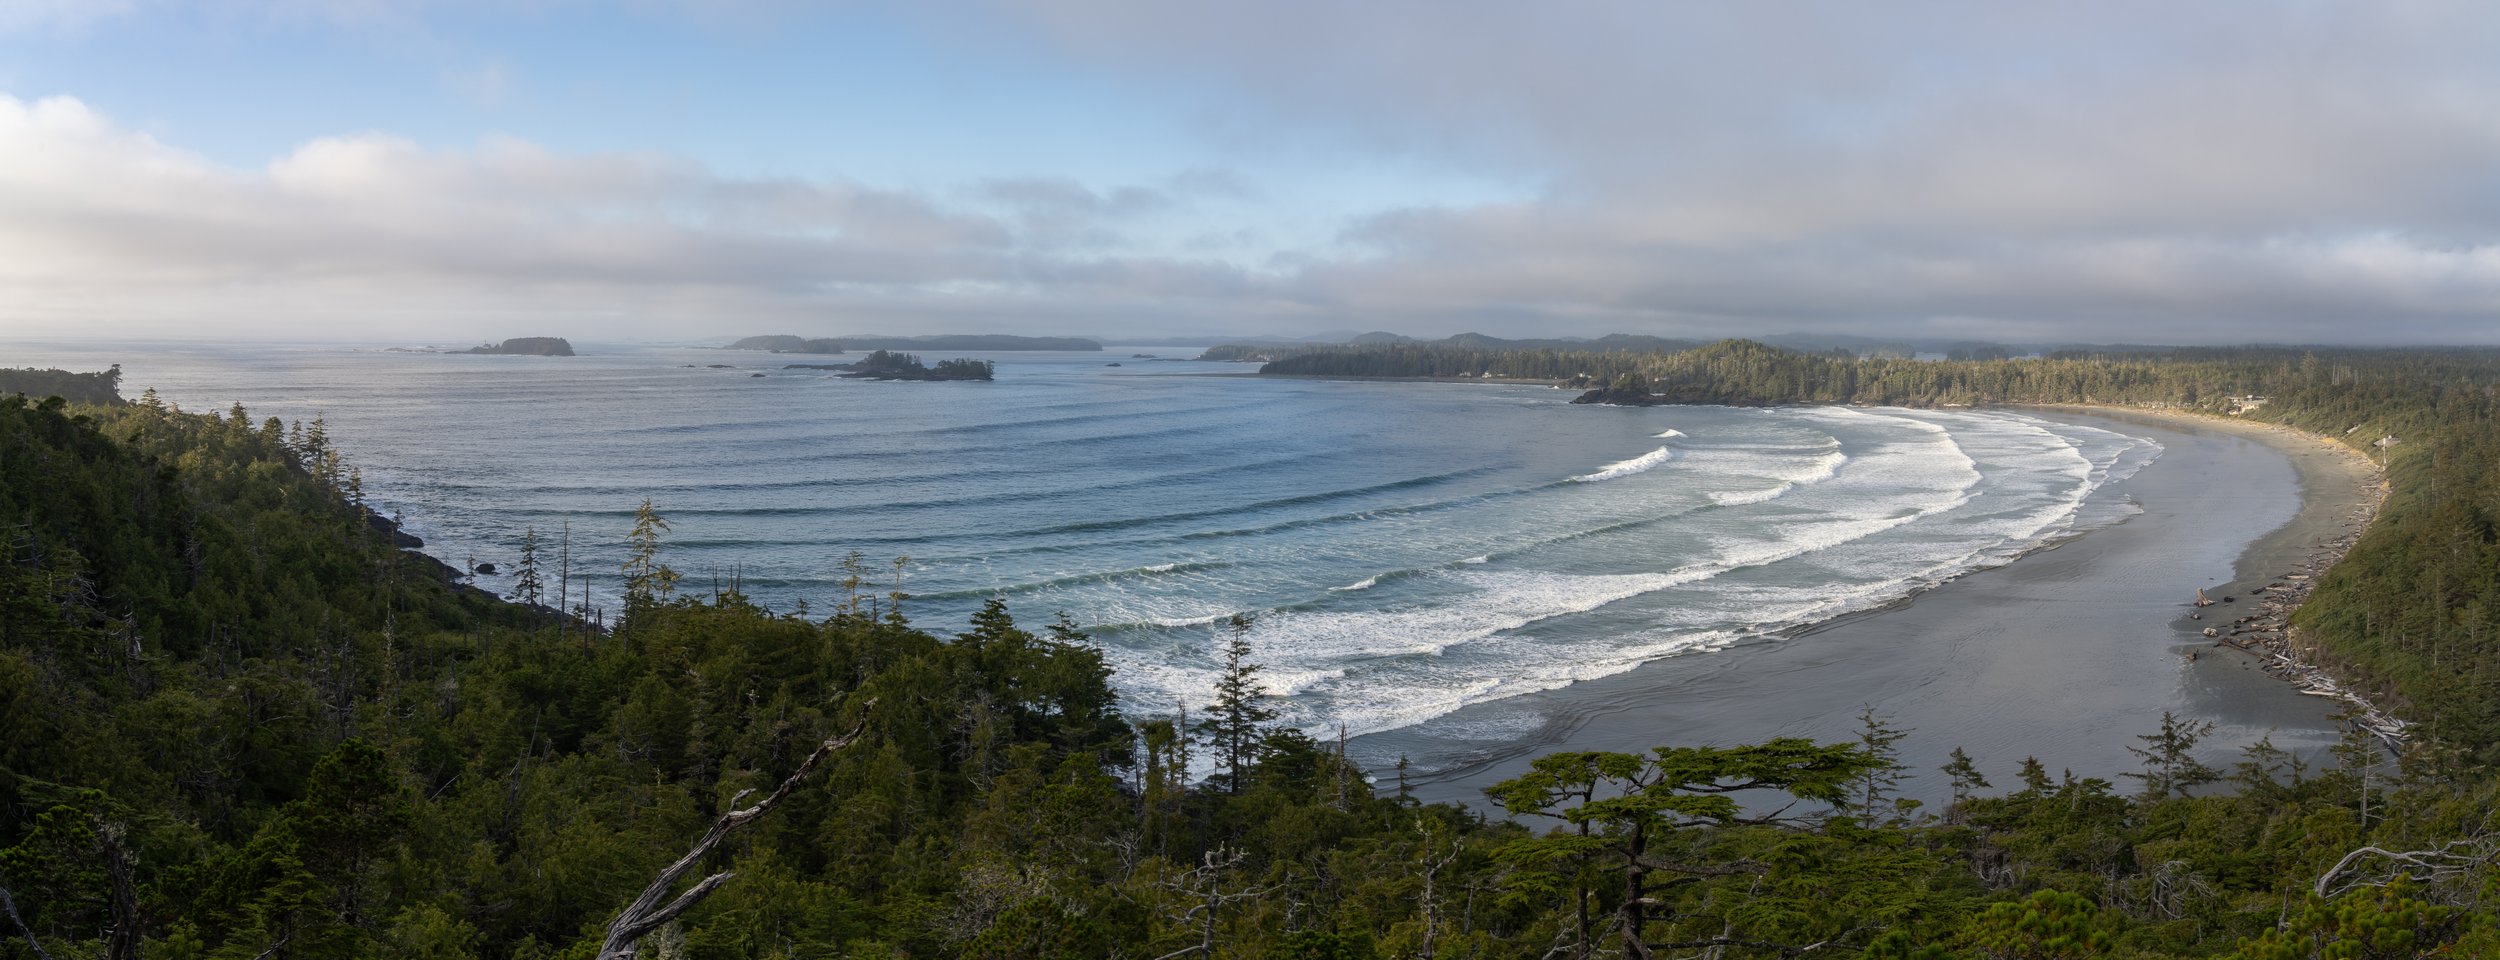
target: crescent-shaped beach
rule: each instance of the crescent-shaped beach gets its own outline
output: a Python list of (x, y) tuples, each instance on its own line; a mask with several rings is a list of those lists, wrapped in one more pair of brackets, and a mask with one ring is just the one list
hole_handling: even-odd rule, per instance
[[(1910, 733), (1897, 747), (1915, 774), (1904, 791), (1933, 805), (1947, 796), (1946, 779), (1935, 771), (1958, 746), (1994, 783), (2010, 784), (2025, 757), (2038, 757), (2050, 771), (2113, 779), (2140, 766), (2127, 749), (2158, 728), (2163, 711), (2215, 724), (2198, 752), (2219, 765), (2261, 738), (2308, 756), (2339, 739), (2344, 703), (2308, 694), (2263, 670), (2260, 655), (2216, 646), (2201, 630), (2258, 611), (2254, 591), (2312, 564), (2365, 521), (2382, 490), (2376, 469), (2340, 443), (2268, 424), (2162, 411), (2104, 408), (2031, 408), (2031, 414), (2152, 438), (2165, 452), (2117, 489), (2142, 510), (2128, 519), (1935, 587), (1891, 606), (1720, 651), (1669, 657), (1617, 675), (1469, 707), (1416, 727), (1356, 738), (1349, 749), (1386, 781), (1400, 756), (1411, 758), (1408, 783), (1418, 799), (1483, 804), (1483, 788), (1524, 771), (1535, 756), (1566, 750), (1640, 751), (1666, 744), (1738, 744), (1785, 736), (1854, 741), (1865, 710)], [(2219, 602), (2192, 621), (2199, 587)]]

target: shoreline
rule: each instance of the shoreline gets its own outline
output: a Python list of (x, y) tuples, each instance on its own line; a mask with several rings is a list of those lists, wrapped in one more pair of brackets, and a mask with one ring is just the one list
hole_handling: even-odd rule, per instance
[[(1662, 658), (1626, 672), (1469, 707), (1413, 727), (1355, 738), (1361, 763), (1387, 770), (1399, 756), (1418, 756), (1417, 796), (1482, 806), (1480, 789), (1523, 770), (1532, 757), (1557, 750), (1644, 751), (1659, 744), (1752, 742), (1775, 736), (1852, 740), (1862, 708), (1914, 731), (1901, 756), (1913, 771), (1932, 769), (1954, 747), (1968, 747), (1990, 773), (2004, 777), (2026, 755), (2085, 776), (2115, 777), (2140, 765), (2125, 749), (2170, 711), (2219, 725), (2200, 753), (2218, 754), (2268, 737), (2304, 756), (2324, 753), (2342, 734), (2325, 702), (2276, 676), (2274, 656), (2217, 657), (2200, 630), (2282, 600), (2289, 591), (2256, 592), (2284, 579), (2303, 560), (2325, 566), (2320, 544), (2357, 535), (2361, 522), (2348, 512), (2377, 503), (2377, 472), (2332, 441), (2271, 424), (2121, 407), (2007, 406), (2006, 410), (2145, 436), (2164, 444), (2164, 456), (2112, 489), (2146, 511), (2124, 521), (2048, 541), (2011, 562), (1928, 587), (1883, 605), (1712, 652)], [(2200, 610), (2192, 605), (2197, 587), (2237, 601)], [(1919, 776), (1911, 791), (1929, 790), (1943, 800), (1941, 777)]]
[[(2175, 409), (2105, 405), (2051, 404), (2018, 407), (2169, 424), (2190, 424), (2231, 431), (2266, 443), (2285, 455), (2300, 477), (2302, 505), (2292, 521), (2251, 541), (2213, 604), (2185, 616), (2182, 629), (2216, 647), (2244, 654), (2263, 671), (2305, 693), (2349, 704), (2358, 711), (2355, 722), (2395, 750), (2407, 741), (2407, 724), (2349, 685), (2350, 681), (2308, 659), (2307, 645), (2289, 621), (2326, 571), (2334, 567), (2375, 520), (2390, 490), (2383, 470), (2362, 453), (2328, 436), (2280, 424)], [(2255, 609), (2219, 602), (2224, 595), (2255, 603)]]

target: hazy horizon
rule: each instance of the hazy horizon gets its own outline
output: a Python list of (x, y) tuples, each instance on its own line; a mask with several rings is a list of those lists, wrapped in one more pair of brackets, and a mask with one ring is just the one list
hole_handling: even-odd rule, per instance
[(2500, 60), (2500, 8), (2458, 3), (2244, 9), (2125, 3), (2053, 10), (1970, 3), (1750, 6), (1595, 3), (1554, 10), (1420, 3), (1203, 6), (1111, 1), (818, 7), (770, 0), (531, 4), (0, 0), (0, 335), (465, 343), (519, 336), (674, 342), (758, 334), (997, 332), (1120, 340), (1382, 330), (1412, 336), (1832, 336), (2036, 343), (2500, 344)]

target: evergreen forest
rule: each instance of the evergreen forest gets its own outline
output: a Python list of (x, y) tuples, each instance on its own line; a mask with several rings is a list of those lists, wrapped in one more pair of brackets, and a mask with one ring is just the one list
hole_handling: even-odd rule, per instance
[[(687, 591), (668, 564), (666, 514), (646, 500), (629, 544), (627, 599), (615, 618), (566, 609), (572, 571), (534, 531), (511, 597), (489, 596), (394, 540), (323, 427), (119, 397), (109, 372), (0, 371), (0, 958), (1129, 958), (1133, 960), (1389, 960), (1393, 958), (2367, 958), (2500, 956), (2493, 821), (2500, 785), (2500, 352), (2243, 348), (1947, 361), (1837, 358), (1736, 341), (1674, 354), (1439, 350), (1402, 345), (1296, 353), (1281, 373), (1588, 378), (1614, 396), (1692, 403), (2145, 404), (2223, 411), (2252, 394), (2269, 399), (2249, 414), (2384, 451), (2394, 493), (2377, 521), (2297, 618), (2322, 658), (2416, 725), (2401, 752), (2357, 731), (2323, 766), (2261, 744), (2220, 765), (2198, 748), (2200, 725), (2164, 717), (2132, 742), (2142, 768), (2117, 781), (2075, 777), (2044, 756), (2010, 769), (1905, 769), (1892, 749), (1902, 732), (1870, 713), (1856, 739), (1547, 755), (1473, 809), (1414, 802), (1396, 770), (1355, 770), (1336, 746), (1280, 725), (1259, 672), (1260, 625), (1244, 617), (1217, 626), (1222, 679), (1182, 715), (1124, 708), (1103, 655), (1074, 623), (994, 602), (965, 624), (919, 624), (866, 557), (828, 557), (848, 585), (822, 606), (773, 610), (733, 590)], [(1928, 809), (1901, 796), (1908, 776), (1951, 784), (1952, 803)]]

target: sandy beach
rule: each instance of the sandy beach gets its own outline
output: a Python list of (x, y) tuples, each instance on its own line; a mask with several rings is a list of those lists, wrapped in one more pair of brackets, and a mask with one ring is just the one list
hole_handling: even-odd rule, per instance
[[(2140, 766), (2128, 751), (2168, 711), (2216, 725), (2200, 753), (2222, 765), (2259, 738), (2314, 756), (2337, 739), (2340, 703), (2307, 694), (2261, 669), (2261, 656), (2215, 645), (2200, 629), (2256, 610), (2252, 592), (2313, 561), (2335, 538), (2351, 532), (2377, 496), (2377, 471), (2345, 448), (2287, 428), (2197, 415), (2113, 408), (2029, 408), (2023, 412), (2153, 439), (2165, 452), (2114, 490), (2142, 509), (2131, 518), (1925, 591), (1894, 605), (1721, 651), (1666, 658), (1621, 674), (1470, 707), (1418, 726), (1355, 739), (1355, 759), (1387, 781), (1400, 755), (1411, 759), (1408, 781), (1420, 799), (1481, 804), (1484, 787), (1522, 772), (1535, 756), (1562, 750), (1640, 751), (1661, 744), (1736, 744), (1789, 735), (1829, 741), (1853, 739), (1866, 708), (1911, 733), (1898, 747), (1918, 776), (1905, 785), (1911, 795), (1939, 803), (1947, 792), (1938, 768), (1956, 746), (1967, 750), (1996, 785), (2011, 784), (2024, 757), (2038, 757), (2052, 770), (2113, 779)], [(2215, 598), (2234, 597), (2190, 620), (2199, 587)]]

